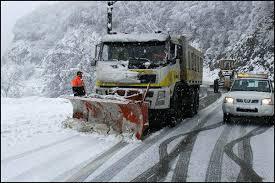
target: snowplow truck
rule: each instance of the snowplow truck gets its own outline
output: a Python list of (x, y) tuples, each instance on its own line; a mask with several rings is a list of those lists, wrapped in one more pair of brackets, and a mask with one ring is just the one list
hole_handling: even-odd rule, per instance
[(216, 79), (214, 82), (214, 89), (215, 93), (217, 93), (219, 88), (229, 90), (235, 77), (236, 77), (235, 64), (236, 61), (233, 59), (222, 59), (217, 62), (219, 62), (219, 66), (220, 70), (218, 74), (219, 75), (219, 79)]
[[(96, 46), (95, 55), (95, 61), (91, 64), (96, 66), (96, 84), (95, 88), (96, 94), (102, 99), (90, 97), (80, 97), (71, 99), (74, 109), (74, 114), (79, 113), (82, 118), (86, 118), (92, 122), (108, 123), (108, 125), (114, 127), (121, 132), (125, 130), (132, 131), (139, 140), (147, 126), (156, 126), (161, 127), (165, 123), (169, 125), (174, 125), (176, 121), (186, 115), (191, 117), (197, 113), (199, 105), (199, 88), (202, 83), (203, 61), (203, 56), (202, 52), (189, 45), (185, 36), (172, 36), (160, 33), (154, 34), (109, 34), (103, 37), (100, 43)], [(107, 100), (103, 97), (112, 96), (122, 97), (125, 100)], [(86, 111), (89, 106), (90, 113)], [(105, 119), (108, 115), (108, 120)]]

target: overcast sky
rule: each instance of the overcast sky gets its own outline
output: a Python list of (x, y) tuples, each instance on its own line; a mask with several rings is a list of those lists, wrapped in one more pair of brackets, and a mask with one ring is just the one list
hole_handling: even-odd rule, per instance
[(7, 48), (11, 42), (12, 38), (13, 38), (12, 29), (18, 19), (19, 18), (29, 13), (39, 6), (39, 5), (56, 3), (56, 1), (1, 1), (1, 55), (2, 57), (3, 53)]

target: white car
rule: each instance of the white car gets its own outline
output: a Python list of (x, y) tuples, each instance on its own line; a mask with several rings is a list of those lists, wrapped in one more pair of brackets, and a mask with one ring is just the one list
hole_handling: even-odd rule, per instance
[(250, 117), (256, 117), (267, 118), (270, 122), (274, 123), (274, 88), (272, 87), (271, 80), (267, 79), (257, 78), (236, 78), (234, 81), (230, 90), (225, 96), (224, 101), (222, 106), (223, 112), (223, 118), (224, 122), (230, 122), (232, 117), (243, 117), (241, 116)]

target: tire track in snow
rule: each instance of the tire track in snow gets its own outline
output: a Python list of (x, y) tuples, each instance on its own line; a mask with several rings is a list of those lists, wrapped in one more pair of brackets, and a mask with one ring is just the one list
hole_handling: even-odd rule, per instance
[[(169, 168), (169, 162), (173, 159), (177, 157), (180, 153), (184, 151), (189, 152), (191, 147), (192, 150), (192, 146), (188, 145), (192, 140), (192, 136), (197, 136), (198, 133), (202, 131), (209, 130), (219, 127), (223, 125), (223, 121), (215, 124), (204, 127), (200, 129), (198, 129), (182, 134), (180, 134), (171, 138), (168, 139), (160, 145), (160, 161), (156, 164), (131, 181), (132, 182), (142, 182), (155, 181), (159, 181), (167, 175)], [(186, 135), (188, 136), (190, 140), (186, 139), (186, 138), (181, 141), (171, 152), (169, 155), (167, 152), (167, 147), (169, 143), (177, 138)], [(185, 171), (185, 169), (187, 173), (188, 167), (185, 167), (180, 171)], [(183, 182), (186, 180), (180, 180)], [(187, 149), (185, 148), (188, 147)]]
[(25, 152), (23, 153), (11, 156), (2, 160), (1, 159), (1, 164), (4, 164), (10, 161), (18, 159), (33, 153), (47, 148), (51, 147), (56, 145), (70, 140), (80, 135), (75, 135), (70, 137), (57, 141), (56, 141), (52, 143), (42, 146), (39, 147)]
[[(98, 168), (107, 160), (112, 157), (115, 153), (116, 152), (121, 149), (129, 143), (122, 145), (119, 143), (109, 150), (101, 155), (101, 156), (89, 163), (90, 164), (84, 163), (82, 164), (77, 167), (70, 170), (57, 177), (54, 181), (58, 180), (59, 181), (64, 180), (64, 177), (68, 177), (65, 175), (69, 175), (73, 173), (71, 172), (75, 172), (75, 169), (79, 170), (72, 176), (68, 179), (65, 181), (72, 182), (83, 181), (90, 175)], [(116, 146), (120, 147), (119, 148), (115, 147)]]
[[(147, 170), (141, 174), (131, 181), (132, 182), (140, 182), (155, 181), (159, 181), (167, 175), (169, 170), (169, 161), (177, 157), (180, 152), (189, 152), (183, 158), (187, 158), (181, 162), (185, 162), (184, 163), (183, 167), (179, 166), (177, 167), (179, 168), (174, 171), (183, 171), (182, 176), (183, 174), (183, 180), (179, 180), (183, 182), (186, 181), (189, 161), (194, 144), (195, 141), (199, 132), (204, 130), (208, 130), (219, 127), (219, 126), (223, 125), (223, 122), (218, 123), (216, 124), (201, 128), (216, 111), (217, 110), (219, 105), (218, 105), (214, 107), (214, 110), (207, 114), (199, 124), (192, 129), (192, 131), (182, 134), (177, 135), (165, 140), (160, 146), (159, 148), (160, 156), (160, 161), (152, 167)], [(186, 135), (188, 136), (182, 140), (171, 152), (168, 156), (167, 150), (167, 147), (169, 143), (177, 138)]]
[[(216, 128), (222, 125), (222, 122), (216, 124), (218, 124), (219, 125), (214, 124), (212, 128), (211, 124), (209, 127), (211, 128), (206, 127), (202, 128), (202, 127), (208, 120), (211, 116), (210, 114), (204, 121), (205, 122), (201, 122), (197, 127), (194, 128), (193, 127), (195, 133), (193, 134), (191, 134), (184, 139), (183, 140), (181, 144), (182, 148), (183, 147), (180, 153), (179, 158), (176, 164), (175, 170), (174, 170), (172, 178), (172, 182), (182, 182), (182, 181), (186, 182), (188, 169), (189, 164), (192, 151), (196, 140), (199, 133), (200, 132), (204, 130), (208, 130), (211, 129)], [(197, 129), (198, 131), (199, 132), (195, 132)], [(211, 112), (214, 113), (215, 111)], [(167, 171), (166, 175), (168, 173)]]
[(166, 129), (165, 128), (162, 132), (151, 139), (146, 140), (145, 139), (144, 144), (137, 146), (136, 148), (129, 152), (124, 156), (117, 161), (101, 173), (93, 179), (88, 181), (95, 182), (105, 182), (109, 181), (116, 175), (131, 162), (135, 160), (136, 158), (153, 145), (159, 140), (166, 136), (169, 131)]
[(227, 140), (229, 135), (232, 130), (232, 127), (228, 125), (226, 125), (219, 138), (216, 143), (212, 152), (211, 155), (207, 170), (206, 175), (205, 182), (221, 182), (222, 163), (223, 159), (224, 149), (225, 144), (226, 146)]
[[(78, 169), (78, 172), (77, 172), (72, 176), (68, 179), (66, 181), (72, 182), (79, 181), (83, 181), (99, 167), (108, 159), (112, 156), (119, 150), (121, 149), (129, 143), (125, 144), (124, 142), (122, 146), (122, 142), (121, 142), (103, 154), (95, 160), (86, 165), (82, 164), (77, 167), (70, 170), (64, 173), (55, 179), (53, 180), (62, 180), (62, 177), (72, 173), (76, 169)], [(206, 92), (205, 96), (199, 99), (201, 99), (207, 97), (207, 92)], [(82, 167), (81, 170), (80, 169), (79, 171), (80, 167)]]
[[(171, 132), (171, 129), (170, 131), (164, 130), (158, 135), (149, 140), (145, 140), (143, 145), (139, 146), (130, 152), (126, 154), (126, 155), (116, 162), (109, 167), (93, 179), (88, 181), (109, 181), (116, 175), (126, 166), (131, 162), (135, 160), (136, 158), (153, 145), (158, 141)], [(177, 126), (173, 131), (180, 127), (181, 126)], [(189, 121), (193, 120), (191, 119), (189, 119), (185, 124)], [(218, 95), (217, 100), (218, 98), (221, 95)]]
[(203, 109), (210, 105), (217, 99), (220, 97), (221, 97), (221, 93), (214, 93), (210, 91), (207, 91), (207, 95), (205, 97), (201, 97), (200, 99), (199, 110)]
[(51, 181), (55, 182), (57, 181), (76, 182), (82, 182), (91, 174), (104, 163), (109, 160), (112, 156), (128, 144), (129, 143), (121, 141), (119, 142), (108, 150), (103, 153), (98, 157), (95, 160), (93, 156), (90, 160), (88, 160), (82, 163), (76, 167), (65, 172), (54, 179)]
[[(143, 144), (137, 147), (128, 153), (120, 159), (105, 170), (93, 179), (92, 180), (88, 180), (94, 182), (109, 181), (116, 175), (125, 167), (131, 162), (133, 161), (145, 151), (152, 146), (158, 141), (160, 140), (167, 135), (172, 132), (170, 129), (164, 129), (161, 133), (151, 139), (146, 139)], [(193, 120), (191, 118), (182, 125), (184, 125)], [(179, 128), (181, 126), (177, 126), (173, 131)]]
[[(250, 141), (250, 139), (245, 139), (239, 143), (238, 144), (238, 153), (239, 157), (252, 167), (253, 161), (253, 155), (251, 146)], [(244, 182), (244, 181), (249, 179), (243, 170), (241, 169), (237, 179), (237, 182)], [(245, 134), (246, 133), (246, 129), (245, 128), (241, 128), (241, 134)]]
[(262, 182), (262, 177), (261, 177), (256, 173), (251, 165), (245, 161), (239, 158), (233, 151), (233, 149), (234, 145), (246, 139), (250, 139), (252, 137), (263, 133), (269, 129), (271, 127), (265, 128), (264, 128), (261, 126), (250, 131), (250, 132), (243, 136), (232, 141), (225, 146), (225, 152), (235, 163), (239, 165), (241, 169), (240, 171), (244, 173), (241, 174), (247, 175), (243, 178), (247, 179), (243, 181), (256, 182)]

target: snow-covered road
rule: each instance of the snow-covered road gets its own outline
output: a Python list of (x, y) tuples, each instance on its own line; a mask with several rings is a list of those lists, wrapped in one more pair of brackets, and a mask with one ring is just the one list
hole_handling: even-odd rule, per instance
[(207, 96), (205, 92), (201, 97), (201, 104), (199, 113), (194, 118), (186, 118), (174, 128), (165, 128), (149, 135), (144, 141), (130, 140), (123, 141), (121, 137), (112, 135), (106, 136), (98, 134), (90, 134), (80, 133), (73, 130), (61, 128), (60, 122), (71, 116), (71, 106), (69, 102), (63, 99), (51, 99), (36, 97), (17, 99), (1, 99), (1, 181), (262, 181), (274, 181), (274, 126), (261, 126), (252, 124), (222, 124), (221, 98), (212, 103), (217, 95), (210, 92)]

